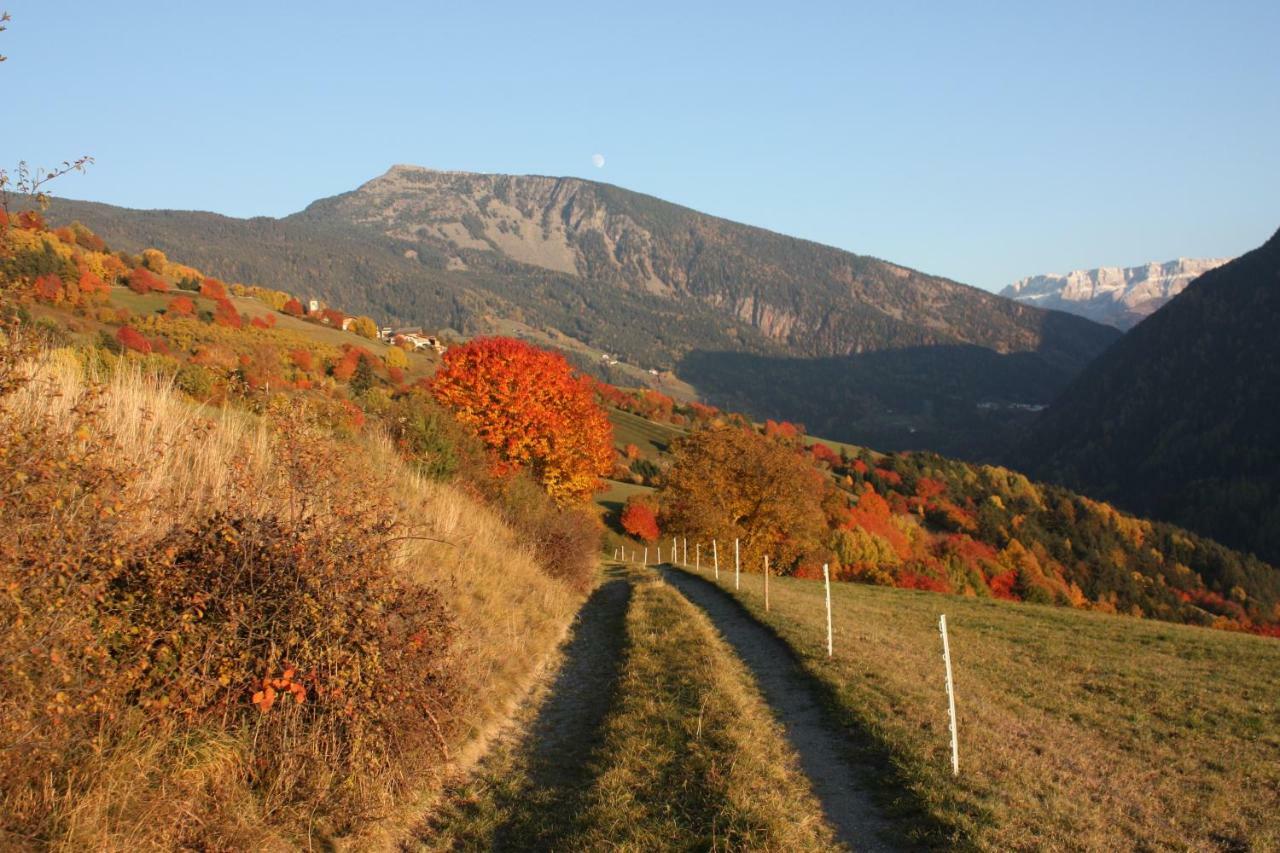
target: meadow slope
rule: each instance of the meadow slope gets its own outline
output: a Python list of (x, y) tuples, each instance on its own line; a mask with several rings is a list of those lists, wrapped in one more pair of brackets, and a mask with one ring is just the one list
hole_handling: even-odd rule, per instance
[[(722, 572), (718, 587), (786, 642), (850, 727), (873, 737), (932, 822), (948, 828), (934, 842), (990, 850), (1031, 849), (1276, 849), (1280, 844), (1280, 708), (1274, 686), (1280, 682), (1280, 644), (1266, 638), (1080, 611), (842, 583), (832, 584), (835, 656), (827, 658), (823, 583), (790, 578), (772, 578), (769, 611), (764, 611), (762, 575), (745, 572), (736, 594), (731, 572)], [(947, 613), (955, 672), (961, 775), (952, 779), (941, 647), (937, 625), (939, 613)], [(704, 570), (702, 583), (716, 584)]]

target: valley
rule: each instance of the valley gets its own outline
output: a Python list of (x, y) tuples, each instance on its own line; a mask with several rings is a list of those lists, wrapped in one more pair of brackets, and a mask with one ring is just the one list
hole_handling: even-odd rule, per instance
[[(377, 719), (379, 704), (357, 708), (326, 690), (344, 671), (304, 674), (246, 638), (251, 671), (224, 669), (225, 686), (188, 695), (163, 677), (142, 684), (138, 723), (186, 779), (203, 772), (173, 757), (186, 737), (219, 737), (234, 771), (216, 796), (193, 789), (187, 808), (207, 815), (204, 825), (158, 822), (144, 834), (160, 847), (195, 838), (268, 846), (317, 837), (358, 848), (561, 847), (703, 845), (797, 849), (1006, 848), (1012, 843), (1113, 845), (1127, 836), (1266, 847), (1275, 837), (1274, 804), (1247, 793), (1272, 788), (1277, 710), (1264, 687), (1280, 670), (1273, 648), (1280, 577), (1274, 567), (1172, 526), (1148, 521), (1012, 471), (924, 452), (883, 452), (705, 404), (667, 374), (652, 385), (617, 386), (583, 375), (545, 347), (575, 347), (520, 321), (498, 321), (512, 338), (450, 338), (445, 354), (361, 335), (377, 325), (324, 304), (310, 311), (287, 291), (219, 281), (158, 251), (112, 252), (84, 225), (49, 229), (32, 219), (9, 229), (5, 265), (20, 331), (30, 324), (39, 337), (10, 337), (50, 366), (10, 387), (2, 423), (41, 460), (57, 422), (73, 444), (96, 435), (110, 457), (70, 455), (84, 470), (68, 486), (95, 495), (107, 457), (132, 460), (119, 513), (149, 512), (153, 493), (194, 520), (191, 527), (153, 514), (140, 535), (56, 512), (22, 523), (34, 533), (84, 529), (163, 582), (142, 601), (199, 571), (162, 545), (217, 525), (288, 516), (291, 490), (304, 483), (318, 519), (367, 538), (345, 560), (399, 546), (393, 561), (368, 576), (385, 609), (430, 600), (437, 640), (377, 635), (382, 648), (429, 668), (430, 714), (390, 724), (411, 741), (360, 793), (330, 793), (321, 812), (300, 788), (265, 794), (257, 744), (280, 714), (314, 728), (333, 718)], [(134, 791), (114, 816), (97, 811), (104, 789), (63, 776), (78, 811), (26, 811), (28, 826), (50, 838), (137, 836), (136, 818), (165, 767), (135, 756), (139, 771), (102, 769), (112, 791)], [(964, 774), (946, 777), (934, 618), (942, 611), (954, 627)], [(165, 707), (161, 695), (237, 709), (221, 723), (195, 712), (171, 734), (143, 709)], [(167, 604), (138, 611), (147, 632), (206, 631), (237, 617), (196, 609), (175, 630)], [(53, 685), (29, 680), (31, 695), (56, 697), (29, 710), (75, 727), (97, 720), (91, 705), (60, 707)], [(836, 657), (824, 654), (815, 569), (832, 566)], [(720, 460), (735, 471), (708, 494), (683, 469), (704, 464), (723, 438), (738, 448)], [(884, 358), (868, 362), (860, 379), (946, 376), (944, 359), (895, 371)], [(635, 557), (674, 535), (698, 558), (637, 567)], [(1016, 360), (971, 377), (996, 392), (1018, 382)], [(785, 388), (799, 381), (758, 362), (747, 368), (761, 387)], [(718, 516), (740, 499), (763, 508), (773, 491), (791, 497), (760, 515)], [(58, 661), (88, 686), (104, 676), (88, 660)], [(496, 452), (532, 454), (525, 475), (496, 466)], [(762, 610), (760, 559), (772, 559), (772, 607)], [(223, 533), (211, 552), (270, 544)], [(191, 432), (216, 439), (198, 457), (182, 453)], [(740, 587), (729, 569), (731, 538), (742, 539)], [(1179, 768), (1156, 785), (1141, 770), (1155, 762)], [(286, 653), (289, 664), (324, 659), (304, 645)], [(26, 536), (6, 547), (64, 553), (42, 543)], [(1212, 758), (1223, 745), (1248, 759), (1226, 766)], [(327, 462), (356, 456), (376, 463), (366, 471)], [(326, 549), (301, 529), (286, 535), (324, 555)], [(298, 710), (274, 708), (280, 690), (292, 691)], [(634, 381), (653, 375), (619, 361), (620, 375)], [(290, 771), (324, 786), (314, 763)], [(600, 351), (577, 347), (574, 363), (599, 361)], [(95, 736), (128, 750), (112, 725)], [(378, 821), (358, 817), (370, 802), (383, 803)], [(405, 535), (377, 525), (358, 519), (396, 519)], [(32, 505), (26, 495), (0, 507), (11, 513)], [(103, 399), (109, 422), (81, 401)], [(470, 397), (477, 376), (496, 384)], [(91, 762), (68, 749), (59, 761)], [(708, 555), (708, 531), (724, 547)], [(527, 443), (547, 429), (554, 442)], [(557, 408), (582, 406), (566, 421)]]

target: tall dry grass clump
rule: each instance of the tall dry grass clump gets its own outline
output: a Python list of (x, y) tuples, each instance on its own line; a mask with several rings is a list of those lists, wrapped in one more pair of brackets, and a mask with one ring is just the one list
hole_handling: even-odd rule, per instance
[(0, 354), (0, 523), (8, 532), (0, 547), (0, 844), (69, 847), (289, 846), (316, 832), (334, 836), (359, 828), (416, 795), (466, 739), (482, 729), (559, 637), (573, 610), (574, 594), (536, 569), (533, 558), (497, 518), (447, 485), (427, 483), (409, 473), (384, 443), (354, 448), (313, 425), (296, 399), (258, 419), (241, 413), (195, 409), (137, 370), (120, 370), (98, 383), (70, 353), (40, 354), (10, 327)]

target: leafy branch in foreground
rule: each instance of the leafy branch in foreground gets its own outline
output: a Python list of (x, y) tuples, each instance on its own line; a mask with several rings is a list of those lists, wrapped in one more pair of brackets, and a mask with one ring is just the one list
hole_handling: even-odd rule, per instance
[[(72, 161), (63, 161), (61, 165), (50, 169), (37, 167), (33, 170), (25, 160), (19, 162), (12, 176), (7, 169), (0, 169), (0, 207), (6, 215), (10, 212), (11, 200), (14, 193), (32, 199), (43, 211), (49, 205), (49, 195), (42, 188), (52, 181), (72, 171), (82, 172), (95, 161), (92, 156), (84, 155)], [(0, 14), (0, 33), (7, 30), (5, 24), (12, 19), (7, 11)], [(0, 53), (0, 63), (8, 58)]]

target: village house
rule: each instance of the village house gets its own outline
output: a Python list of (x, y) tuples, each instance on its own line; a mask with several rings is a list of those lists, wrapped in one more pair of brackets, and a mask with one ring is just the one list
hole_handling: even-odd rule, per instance
[(438, 353), (444, 353), (447, 348), (437, 336), (428, 334), (420, 328), (408, 328), (406, 329), (380, 329), (380, 336), (392, 343), (398, 343), (403, 342), (411, 345), (415, 351), (428, 348)]

